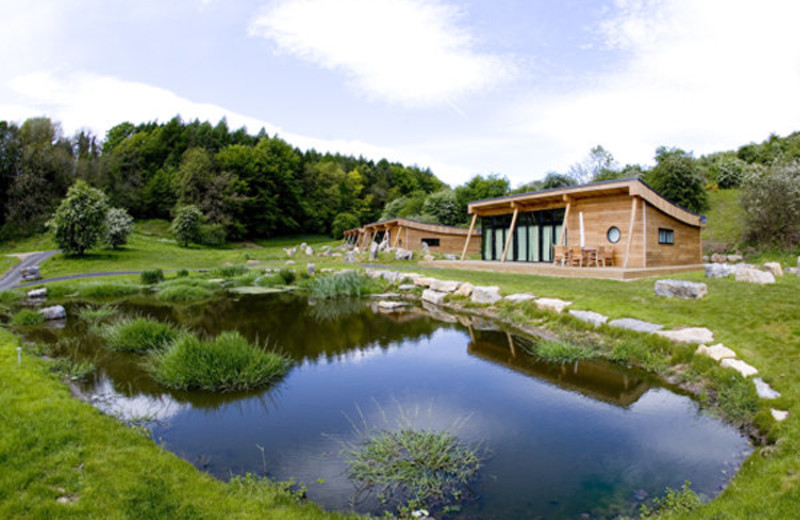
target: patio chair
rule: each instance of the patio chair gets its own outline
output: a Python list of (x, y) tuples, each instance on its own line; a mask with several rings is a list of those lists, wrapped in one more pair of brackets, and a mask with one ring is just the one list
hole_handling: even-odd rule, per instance
[(606, 246), (600, 246), (598, 250), (598, 259), (602, 266), (606, 267), (613, 264), (613, 248)]
[(582, 250), (583, 258), (585, 265), (590, 266), (595, 266), (595, 267), (599, 266), (598, 253), (598, 248), (586, 248)]
[(569, 264), (572, 266), (578, 265), (576, 266), (583, 267), (583, 257), (582, 250), (580, 246), (571, 246), (569, 252)]
[(553, 262), (555, 264), (559, 264), (563, 266), (569, 264), (569, 249), (567, 246), (559, 245), (554, 245)]

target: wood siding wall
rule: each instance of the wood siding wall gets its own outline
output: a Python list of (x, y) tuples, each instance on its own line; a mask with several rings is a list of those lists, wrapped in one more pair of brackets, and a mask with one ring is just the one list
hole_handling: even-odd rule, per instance
[[(400, 241), (397, 246), (407, 249), (416, 250), (422, 249), (422, 240), (428, 238), (439, 239), (441, 245), (437, 246), (429, 246), (430, 251), (434, 252), (461, 255), (467, 237), (463, 235), (451, 235), (410, 228), (400, 228)], [(480, 254), (481, 240), (480, 235), (475, 235), (470, 241), (468, 253), (473, 254)], [(394, 243), (394, 235), (397, 231), (398, 227), (391, 227), (392, 238), (391, 243)]]
[[(618, 195), (576, 199), (573, 200), (568, 220), (567, 243), (571, 246), (580, 246), (580, 236), (579, 213), (583, 213), (586, 247), (595, 248), (601, 246), (612, 247), (615, 266), (622, 266), (626, 250), (631, 216), (632, 198), (627, 195)], [(642, 215), (642, 203), (640, 199), (635, 217), (628, 264), (628, 268), (639, 268), (644, 267)], [(608, 242), (607, 232), (613, 225), (620, 230), (620, 240), (615, 244)]]
[[(647, 233), (647, 267), (657, 267), (673, 265), (689, 265), (702, 263), (700, 228), (687, 225), (672, 218), (653, 207), (648, 205), (646, 217)], [(659, 228), (670, 229), (674, 231), (674, 244), (670, 245), (664, 244), (659, 244)]]

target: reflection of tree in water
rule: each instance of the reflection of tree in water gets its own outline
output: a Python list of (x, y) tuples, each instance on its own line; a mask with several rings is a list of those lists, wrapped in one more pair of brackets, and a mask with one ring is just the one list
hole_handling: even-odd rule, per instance
[(365, 311), (365, 303), (363, 299), (349, 298), (341, 298), (339, 299), (309, 300), (308, 315), (317, 323), (321, 323), (341, 320), (354, 314)]

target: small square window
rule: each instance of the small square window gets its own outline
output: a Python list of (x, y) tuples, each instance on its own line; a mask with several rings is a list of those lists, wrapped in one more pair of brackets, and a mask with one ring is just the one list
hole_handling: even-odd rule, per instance
[(671, 229), (659, 228), (658, 234), (659, 244), (663, 244), (674, 245), (674, 230)]
[(425, 243), (430, 247), (439, 247), (440, 245), (440, 239), (436, 238), (424, 238), (420, 241), (424, 243)]

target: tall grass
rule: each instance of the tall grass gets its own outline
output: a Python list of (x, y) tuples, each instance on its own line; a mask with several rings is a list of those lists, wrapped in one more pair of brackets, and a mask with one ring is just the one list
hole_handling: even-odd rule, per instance
[(12, 324), (19, 326), (31, 326), (38, 325), (44, 322), (45, 320), (44, 316), (35, 310), (24, 309), (17, 312), (12, 318)]
[(140, 317), (104, 326), (100, 330), (101, 335), (106, 341), (107, 346), (112, 350), (134, 352), (143, 352), (163, 348), (178, 337), (180, 331), (173, 326), (146, 317)]
[(173, 342), (166, 350), (154, 353), (149, 360), (148, 366), (154, 378), (166, 386), (177, 389), (195, 389), (207, 391), (243, 391), (266, 385), (283, 376), (289, 368), (289, 362), (283, 355), (261, 349), (236, 332), (225, 332), (213, 339), (202, 339), (192, 334), (183, 334)]
[(545, 361), (562, 364), (575, 362), (575, 361), (595, 358), (599, 355), (588, 348), (565, 341), (544, 341), (526, 349), (532, 355)]
[(119, 311), (116, 305), (103, 305), (98, 307), (93, 307), (87, 306), (83, 308), (78, 312), (78, 316), (83, 320), (91, 324), (95, 324), (107, 320), (113, 316)]
[(89, 282), (79, 284), (75, 289), (80, 296), (88, 298), (107, 298), (131, 295), (140, 292), (141, 286), (132, 283), (126, 282), (100, 281), (102, 282)]
[(188, 278), (178, 278), (172, 280), (166, 281), (159, 284), (159, 291), (156, 296), (158, 300), (169, 302), (177, 302), (206, 299), (213, 295), (213, 288), (219, 288), (218, 284), (204, 280)]
[(382, 291), (385, 286), (383, 282), (371, 278), (363, 272), (350, 271), (347, 272), (317, 277), (306, 280), (304, 284), (311, 292), (313, 297), (320, 299), (325, 299), (341, 297), (355, 297)]
[(231, 265), (229, 266), (224, 266), (218, 267), (212, 270), (212, 274), (217, 277), (224, 278), (232, 278), (241, 276), (246, 274), (250, 272), (249, 268), (244, 265)]

